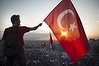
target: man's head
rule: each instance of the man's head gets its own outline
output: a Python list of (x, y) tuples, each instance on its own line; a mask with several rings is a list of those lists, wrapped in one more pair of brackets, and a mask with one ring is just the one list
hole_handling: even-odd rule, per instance
[(11, 21), (13, 25), (15, 25), (19, 26), (20, 24), (20, 16), (18, 15), (12, 15), (11, 17)]

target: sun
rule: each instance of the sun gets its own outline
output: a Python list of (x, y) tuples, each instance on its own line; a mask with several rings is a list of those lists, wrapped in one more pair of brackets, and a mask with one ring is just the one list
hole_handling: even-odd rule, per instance
[(62, 31), (61, 35), (62, 33), (62, 36), (67, 36), (67, 31), (62, 32), (64, 31)]

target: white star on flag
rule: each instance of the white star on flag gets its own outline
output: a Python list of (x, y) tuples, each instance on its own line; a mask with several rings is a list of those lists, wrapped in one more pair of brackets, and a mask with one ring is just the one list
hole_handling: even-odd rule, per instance
[(73, 33), (74, 28), (77, 28), (77, 26), (75, 26), (75, 21), (72, 25), (71, 23), (70, 26), (69, 31), (70, 29)]

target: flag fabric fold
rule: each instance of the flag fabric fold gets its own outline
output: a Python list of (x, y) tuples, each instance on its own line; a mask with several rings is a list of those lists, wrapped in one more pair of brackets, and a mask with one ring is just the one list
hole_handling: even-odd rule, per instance
[(73, 5), (71, 1), (72, 0), (62, 0), (52, 11), (44, 20), (45, 22), (51, 29), (57, 39), (62, 46), (64, 50), (68, 55), (73, 62), (74, 63), (78, 62), (85, 54), (89, 51), (90, 47), (88, 43), (88, 41), (84, 31), (83, 26), (79, 17), (76, 10)]

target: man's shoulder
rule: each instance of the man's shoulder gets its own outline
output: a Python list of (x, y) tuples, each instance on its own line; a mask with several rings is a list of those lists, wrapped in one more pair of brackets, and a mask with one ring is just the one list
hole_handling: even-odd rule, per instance
[(25, 32), (29, 32), (30, 28), (26, 26), (21, 26), (19, 27), (21, 31)]
[(9, 27), (4, 29), (6, 30), (10, 30), (18, 28), (20, 29), (23, 28), (29, 28), (26, 26), (21, 26), (17, 27)]
[(6, 31), (12, 28), (13, 27), (4, 28), (6, 29), (4, 30)]

